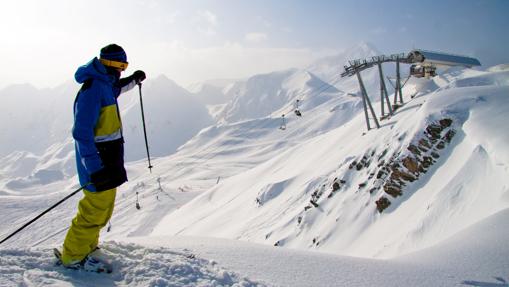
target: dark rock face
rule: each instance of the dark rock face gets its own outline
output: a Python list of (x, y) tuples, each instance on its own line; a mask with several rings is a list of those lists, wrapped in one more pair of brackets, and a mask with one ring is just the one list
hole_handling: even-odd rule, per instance
[[(403, 195), (407, 185), (419, 179), (421, 175), (426, 173), (436, 162), (440, 158), (440, 154), (451, 142), (456, 133), (452, 125), (454, 121), (448, 118), (444, 118), (427, 126), (419, 137), (406, 147), (407, 152), (402, 151), (396, 152), (391, 155), (387, 155), (390, 149), (386, 148), (377, 153), (375, 149), (366, 151), (362, 157), (358, 157), (351, 161), (348, 166), (348, 173), (360, 173), (366, 176), (359, 182), (355, 182), (358, 186), (357, 192), (368, 192), (372, 195), (377, 194), (382, 189), (384, 194), (375, 203), (378, 211), (382, 212), (391, 205), (391, 197), (396, 198)], [(326, 200), (331, 198), (347, 186), (345, 178), (343, 174), (343, 180), (339, 176), (318, 187), (312, 193), (308, 203), (304, 208), (304, 211), (309, 211), (319, 207)], [(329, 192), (325, 199), (322, 196), (325, 192)]]
[[(419, 179), (420, 175), (426, 173), (429, 169), (436, 161), (440, 156), (440, 151), (444, 149), (452, 140), (456, 133), (452, 126), (453, 121), (447, 117), (437, 122), (431, 124), (426, 127), (422, 137), (417, 142), (417, 144), (411, 144), (406, 148), (411, 154), (401, 159), (397, 159), (397, 155), (392, 157), (390, 161), (381, 168), (377, 174), (377, 178), (382, 178), (385, 174), (390, 174), (383, 186), (383, 191), (394, 198), (402, 195), (407, 184)], [(380, 213), (390, 205), (390, 200), (383, 195), (376, 203), (377, 209)]]
[(418, 173), (419, 171), (419, 165), (415, 158), (409, 156), (409, 157), (404, 158), (402, 161), (403, 166), (409, 171), (412, 173)]
[(390, 206), (391, 204), (390, 200), (383, 196), (380, 199), (375, 202), (377, 207), (377, 209), (380, 213), (381, 212)]
[(390, 184), (386, 184), (383, 188), (385, 192), (395, 198), (398, 196), (402, 195), (402, 193), (401, 186), (397, 184), (391, 183)]

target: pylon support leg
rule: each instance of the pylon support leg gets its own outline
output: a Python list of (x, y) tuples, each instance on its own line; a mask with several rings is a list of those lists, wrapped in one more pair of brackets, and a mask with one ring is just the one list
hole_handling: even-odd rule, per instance
[(359, 71), (356, 71), (356, 73), (359, 83), (361, 90), (362, 97), (365, 116), (367, 127), (370, 131), (370, 127), (368, 113), (367, 108), (369, 107), (370, 110), (377, 127), (378, 128), (380, 128), (380, 126), (370, 101)]
[(388, 94), (385, 82), (384, 77), (383, 71), (381, 63), (378, 63), (379, 74), (380, 80), (381, 102), (381, 112), (382, 116), (385, 116), (384, 105), (387, 104), (387, 107), (389, 111), (389, 115), (392, 115), (393, 113)]
[(398, 97), (398, 93), (399, 95), (400, 103), (403, 104), (402, 89), (401, 82), (400, 67), (400, 63), (399, 58), (397, 58), (396, 63), (396, 83), (394, 101), (394, 105), (398, 104), (397, 103)]

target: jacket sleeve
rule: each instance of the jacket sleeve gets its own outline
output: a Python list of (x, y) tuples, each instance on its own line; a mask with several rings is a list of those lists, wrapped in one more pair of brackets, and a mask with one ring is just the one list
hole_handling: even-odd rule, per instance
[(76, 142), (77, 149), (79, 153), (81, 161), (88, 173), (91, 174), (101, 169), (103, 165), (94, 141), (95, 135), (94, 130), (100, 114), (101, 104), (100, 90), (96, 85), (92, 84), (90, 88), (81, 91), (75, 104), (74, 125), (72, 134)]
[(132, 88), (136, 86), (136, 81), (135, 81), (133, 76), (132, 75), (124, 78), (122, 78), (118, 81), (116, 87), (117, 85), (118, 91), (117, 96), (132, 89)]

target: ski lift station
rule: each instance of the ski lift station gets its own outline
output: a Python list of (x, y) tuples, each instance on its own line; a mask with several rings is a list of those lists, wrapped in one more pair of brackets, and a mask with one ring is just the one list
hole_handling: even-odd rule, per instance
[[(436, 76), (436, 69), (457, 66), (469, 68), (482, 65), (477, 59), (471, 57), (418, 49), (414, 49), (407, 54), (402, 53), (398, 54), (374, 56), (369, 59), (359, 59), (349, 61), (349, 65), (344, 67), (344, 71), (340, 77), (348, 77), (356, 75), (359, 82), (360, 89), (363, 102), (365, 116), (368, 131), (371, 129), (368, 113), (368, 108), (373, 120), (378, 128), (380, 127), (377, 117), (373, 109), (362, 79), (360, 72), (367, 69), (377, 66), (379, 71), (381, 104), (381, 118), (391, 116), (396, 108), (403, 104), (402, 88), (408, 79), (412, 76), (420, 78), (424, 77), (429, 78)], [(396, 62), (396, 77), (394, 87), (395, 91), (394, 96), (393, 105), (391, 106), (385, 82), (383, 71), (382, 64), (388, 62)], [(408, 77), (403, 84), (401, 83), (400, 64), (411, 64)], [(385, 112), (386, 105), (388, 113)], [(398, 99), (400, 103), (398, 106)]]
[(475, 66), (479, 66), (482, 64), (477, 59), (469, 57), (456, 55), (437, 52), (416, 49), (410, 52), (407, 57), (409, 62), (414, 63), (410, 68), (410, 75), (418, 77), (432, 77), (436, 75), (436, 68), (446, 68), (454, 66), (462, 66), (470, 68)]

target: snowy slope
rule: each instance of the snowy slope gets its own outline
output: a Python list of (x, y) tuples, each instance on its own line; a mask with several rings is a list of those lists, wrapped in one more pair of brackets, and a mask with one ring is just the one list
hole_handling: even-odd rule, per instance
[(53, 265), (49, 247), (30, 248), (0, 249), (0, 285), (7, 286), (197, 286), (374, 286), (507, 286), (509, 279), (507, 272), (509, 253), (505, 243), (509, 240), (508, 224), (509, 214), (507, 210), (496, 214), (470, 227), (446, 241), (426, 250), (391, 260), (379, 260), (348, 257), (308, 251), (278, 248), (235, 241), (206, 238), (176, 237), (145, 237), (106, 242), (102, 246), (116, 270), (110, 275), (100, 275), (64, 270)]
[(275, 72), (267, 74), (256, 75), (243, 82), (237, 82), (229, 90), (227, 95), (232, 95), (233, 99), (223, 109), (219, 121), (231, 123), (239, 121), (266, 117), (270, 115), (275, 111), (286, 107), (286, 110), (282, 109), (281, 114), (293, 112), (292, 105), (296, 100), (303, 101), (305, 106), (306, 98), (321, 92), (329, 93), (338, 93), (337, 89), (324, 82), (311, 73), (307, 71), (292, 69), (291, 70)]
[[(117, 207), (113, 220), (114, 226), (112, 234), (123, 233), (146, 236), (165, 214), (183, 203), (167, 204), (180, 197), (189, 199), (198, 192), (208, 189), (220, 178), (225, 178), (250, 168), (276, 155), (286, 148), (297, 143), (301, 134), (310, 137), (324, 132), (340, 125), (350, 119), (352, 113), (343, 113), (341, 110), (360, 109), (360, 99), (335, 92), (318, 94), (300, 93), (305, 100), (302, 109), (304, 116), (312, 120), (298, 130), (284, 132), (279, 129), (281, 123), (278, 110), (276, 119), (271, 117), (228, 125), (217, 125), (204, 130), (180, 149), (178, 153), (165, 158), (153, 159), (154, 173), (147, 176), (140, 176), (146, 173), (146, 164), (145, 160), (127, 166), (130, 182), (123, 186), (124, 193), (117, 198)], [(0, 191), (7, 196), (0, 204), (6, 210), (15, 209), (31, 199), (32, 195), (47, 196), (44, 202), (31, 202), (33, 210), (40, 210), (75, 187), (76, 180), (57, 173), (67, 169), (73, 175), (74, 161), (72, 140), (68, 140), (53, 147), (40, 157), (29, 153), (15, 153), (3, 162), (2, 174), (5, 178), (0, 183)], [(166, 134), (166, 130), (158, 130), (157, 137), (152, 134), (155, 125), (153, 119), (163, 125), (166, 119), (174, 117), (185, 119), (190, 119), (187, 111), (196, 116), (187, 124), (178, 125), (177, 130), (185, 129), (187, 134), (200, 119), (200, 114), (207, 113), (203, 110), (197, 109), (188, 93), (182, 91), (167, 79), (161, 78), (144, 86), (145, 105), (149, 139), (152, 155), (158, 155), (156, 146), (169, 146), (177, 142), (174, 137)], [(140, 127), (132, 129), (132, 121), (139, 121), (139, 112), (137, 104), (137, 91), (132, 91), (119, 101), (122, 107), (124, 128), (128, 147), (134, 145), (140, 153), (144, 153), (144, 146), (142, 134), (132, 135), (132, 131), (141, 132)], [(151, 204), (148, 210), (144, 208), (134, 220), (130, 217), (124, 218), (124, 214), (131, 213), (136, 192), (139, 192), (141, 202), (147, 197)], [(316, 113), (309, 109), (328, 101), (333, 102), (335, 109), (324, 113)], [(73, 210), (65, 216), (50, 217), (53, 224), (67, 227), (67, 223), (73, 215)], [(42, 230), (40, 238), (48, 238), (47, 243), (58, 242), (62, 234), (53, 236), (55, 231)], [(294, 76), (292, 84), (298, 87), (305, 86), (309, 79), (307, 73), (299, 73), (305, 76), (298, 82)], [(286, 119), (288, 128), (301, 119), (291, 113)], [(39, 242), (28, 235), (22, 235), (21, 242), (33, 244)], [(16, 223), (27, 221), (35, 211), (16, 218)], [(163, 190), (171, 196), (159, 191), (157, 178), (161, 179)], [(292, 111), (293, 103), (289, 102), (282, 108)], [(6, 233), (10, 226), (2, 225), (0, 229)], [(65, 205), (71, 210), (75, 203), (71, 201)], [(15, 173), (22, 168), (27, 174)], [(171, 103), (162, 97), (166, 96), (172, 99)], [(158, 107), (153, 107), (154, 103), (159, 103)], [(172, 93), (159, 93), (164, 90)], [(160, 201), (155, 197), (160, 194)]]
[[(508, 87), (500, 78), (507, 79), (507, 72), (493, 73), (466, 72), (475, 76), (460, 76), (456, 81), (447, 81), (448, 75), (426, 84), (419, 81), (406, 87), (406, 93), (426, 91), (412, 99), (391, 118), (383, 122), (381, 128), (364, 134), (365, 124), (363, 115), (359, 114), (349, 123), (317, 136), (309, 137), (303, 136), (301, 142), (288, 148), (277, 156), (222, 182), (187, 205), (166, 217), (154, 231), (154, 235), (188, 235), (230, 238), (281, 246), (316, 249), (334, 253), (373, 257), (392, 257), (433, 245), (484, 218), (509, 206), (507, 166), (507, 134), (499, 132), (497, 122), (503, 122), (508, 113)], [(437, 142), (427, 153), (435, 153), (426, 167), (426, 172), (410, 171), (405, 167), (396, 172), (392, 165), (406, 165), (403, 160), (413, 157), (411, 145), (416, 146), (426, 135), (425, 131), (438, 126), (439, 130)], [(382, 197), (388, 198), (392, 205), (380, 214), (375, 203)], [(401, 181), (396, 195), (389, 195), (392, 181)], [(446, 127), (439, 127), (438, 122), (445, 119), (453, 121)], [(410, 172), (412, 179), (405, 182), (397, 176), (403, 177)], [(307, 125), (306, 119), (302, 119), (294, 128)], [(434, 92), (427, 91), (432, 86), (438, 87)], [(335, 181), (340, 186), (334, 191)], [(322, 112), (330, 110), (328, 105)]]
[[(205, 128), (170, 155), (155, 158), (153, 174), (147, 172), (145, 159), (127, 164), (130, 181), (119, 189), (111, 229), (102, 231), (102, 245), (113, 261), (116, 273), (106, 276), (61, 270), (53, 266), (51, 248), (61, 244), (80, 196), (72, 198), (0, 247), (0, 285), (13, 286), (67, 285), (166, 286), (340, 286), (494, 286), (507, 284), (507, 208), (509, 204), (508, 175), (508, 135), (499, 131), (508, 119), (509, 72), (501, 67), (485, 71), (453, 69), (431, 81), (411, 79), (404, 89), (405, 103), (391, 118), (381, 121), (381, 128), (366, 132), (361, 98), (343, 90), (355, 89), (355, 82), (344, 89), (340, 86), (322, 91), (316, 88), (325, 83), (311, 72), (295, 70), (259, 75), (229, 87), (227, 93), (243, 87), (236, 105), (230, 104), (230, 114), (241, 118), (251, 103), (259, 106), (263, 113), (250, 115), (248, 119), (220, 123)], [(60, 164), (73, 161), (71, 143), (59, 142), (42, 155), (21, 151), (9, 155), (0, 167), (0, 216), (8, 219), (0, 223), (1, 238), (77, 188), (75, 178)], [(210, 119), (204, 107), (168, 79), (144, 85), (145, 109), (155, 116), (147, 126), (166, 131), (167, 116), (176, 114), (188, 119), (190, 115), (169, 108), (174, 103), (181, 103), (182, 111), (188, 109), (205, 123)], [(125, 125), (139, 117), (136, 90), (122, 100), (124, 117), (134, 116)], [(302, 99), (302, 118), (293, 113), (293, 103), (296, 98)], [(149, 138), (164, 146), (173, 139), (168, 135), (159, 138), (149, 133)], [(378, 94), (370, 92), (375, 110), (379, 114)], [(362, 73), (366, 81), (376, 82), (376, 74)], [(286, 115), (286, 130), (280, 130), (282, 113)], [(22, 170), (36, 170), (27, 177)], [(143, 145), (138, 142), (135, 146), (143, 151)], [(48, 171), (59, 170), (64, 176)], [(246, 85), (250, 80), (260, 85)], [(149, 106), (160, 101), (165, 105)], [(142, 209), (134, 208), (138, 200)]]
[(2, 101), (0, 107), (0, 121), (5, 124), (0, 126), (0, 158), (5, 156), (14, 151), (29, 151), (36, 154), (40, 154), (50, 146), (55, 143), (63, 141), (68, 135), (72, 125), (68, 119), (72, 119), (72, 102), (77, 91), (76, 86), (69, 82), (55, 88), (39, 90), (28, 84), (20, 85), (14, 85), (0, 90), (0, 98)]
[(186, 88), (198, 101), (206, 105), (215, 105), (224, 104), (231, 100), (226, 94), (230, 86), (237, 82), (234, 80), (225, 80), (223, 81), (216, 81), (200, 83), (196, 83), (191, 85)]
[[(211, 125), (213, 121), (208, 112), (204, 104), (199, 103), (189, 92), (164, 76), (159, 77), (143, 85), (143, 101), (144, 105), (148, 139), (149, 139), (151, 155), (156, 156), (164, 156), (174, 153), (178, 147), (186, 142), (203, 128)], [(146, 157), (146, 155), (141, 118), (141, 112), (139, 106), (139, 100), (138, 89), (136, 88), (127, 97), (120, 99), (119, 102), (123, 113), (122, 118), (124, 130), (124, 135), (126, 139), (126, 161), (138, 160)], [(188, 117), (192, 114), (192, 118)]]

